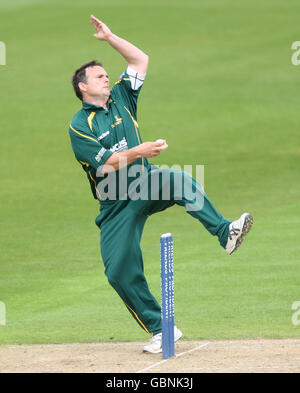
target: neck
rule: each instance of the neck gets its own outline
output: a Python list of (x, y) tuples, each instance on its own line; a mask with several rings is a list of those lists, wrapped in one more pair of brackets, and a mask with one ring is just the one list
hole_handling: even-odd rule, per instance
[(91, 104), (103, 107), (105, 110), (107, 107), (107, 105), (108, 97), (95, 97), (85, 96), (84, 98), (83, 96), (83, 101), (87, 102)]

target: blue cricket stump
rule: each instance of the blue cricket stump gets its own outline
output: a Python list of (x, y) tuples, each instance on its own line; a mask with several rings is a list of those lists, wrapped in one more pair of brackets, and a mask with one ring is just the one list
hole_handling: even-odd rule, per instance
[(174, 325), (174, 293), (173, 262), (173, 238), (171, 233), (166, 233), (161, 236), (160, 241), (161, 274), (161, 301), (162, 337), (162, 351), (164, 359), (175, 356)]

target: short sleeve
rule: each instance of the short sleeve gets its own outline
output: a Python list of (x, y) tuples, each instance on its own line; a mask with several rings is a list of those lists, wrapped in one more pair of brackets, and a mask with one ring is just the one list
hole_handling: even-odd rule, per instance
[(74, 152), (76, 158), (80, 163), (85, 165), (87, 164), (96, 170), (100, 167), (102, 167), (106, 161), (113, 153), (109, 150), (108, 150), (95, 138), (94, 134), (81, 130), (77, 127), (76, 129), (71, 123), (69, 127), (69, 132), (71, 140), (72, 148)]
[(146, 74), (141, 74), (135, 71), (135, 70), (128, 66), (125, 72), (120, 76), (120, 80), (116, 82), (112, 90), (112, 95), (116, 95), (122, 98), (123, 101), (128, 105), (131, 112), (136, 116), (137, 104), (138, 97), (144, 82)]

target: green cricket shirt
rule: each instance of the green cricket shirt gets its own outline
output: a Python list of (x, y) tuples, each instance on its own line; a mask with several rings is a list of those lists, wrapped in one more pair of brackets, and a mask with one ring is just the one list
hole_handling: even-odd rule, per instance
[[(91, 186), (92, 193), (95, 199), (102, 199), (97, 187), (99, 183), (105, 179), (107, 175), (97, 176), (97, 169), (101, 168), (105, 162), (112, 154), (127, 150), (142, 143), (137, 120), (137, 101), (143, 82), (145, 75), (137, 73), (129, 67), (126, 71), (122, 74), (119, 81), (117, 81), (111, 91), (107, 104), (107, 109), (83, 101), (82, 108), (73, 118), (69, 127), (69, 133), (73, 150), (76, 158), (86, 173)], [(127, 172), (132, 165), (138, 164), (143, 168), (149, 165), (147, 159), (141, 158), (127, 166)], [(118, 196), (118, 176), (116, 176), (117, 198)], [(130, 184), (130, 178), (127, 183)], [(119, 171), (115, 171), (117, 175)]]

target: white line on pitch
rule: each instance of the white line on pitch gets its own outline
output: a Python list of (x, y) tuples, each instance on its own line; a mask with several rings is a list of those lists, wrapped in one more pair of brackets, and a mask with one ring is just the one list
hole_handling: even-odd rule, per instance
[(159, 365), (164, 363), (168, 361), (170, 359), (166, 359), (162, 361), (161, 361), (150, 366), (141, 370), (140, 370), (135, 373), (141, 373), (146, 371)]
[(206, 343), (201, 345), (195, 348), (190, 350), (176, 355), (176, 357), (179, 357), (184, 355), (188, 353), (190, 353), (199, 349), (203, 348), (209, 344), (211, 343), (209, 342)]
[[(175, 355), (176, 357), (177, 358), (184, 355), (200, 349), (203, 348), (209, 344), (209, 342), (208, 342), (204, 344), (203, 344), (185, 352), (183, 352), (179, 354)], [(156, 363), (148, 367), (138, 371), (135, 373), (141, 373), (158, 366), (166, 362), (170, 359), (173, 359), (171, 358), (161, 361)]]

